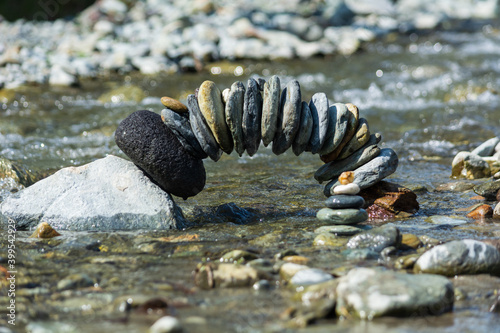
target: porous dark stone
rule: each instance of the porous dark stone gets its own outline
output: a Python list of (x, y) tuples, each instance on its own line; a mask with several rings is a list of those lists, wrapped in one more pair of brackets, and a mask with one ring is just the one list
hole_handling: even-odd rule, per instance
[(262, 111), (263, 99), (257, 82), (253, 79), (249, 79), (247, 85), (244, 97), (243, 112), (242, 123), (243, 137), (245, 148), (248, 154), (252, 156), (256, 153), (259, 147), (261, 139), (261, 131)]
[(325, 205), (329, 208), (335, 209), (352, 208), (362, 208), (365, 203), (363, 197), (355, 195), (333, 195), (325, 200)]
[(347, 244), (347, 248), (354, 249), (367, 248), (377, 252), (381, 252), (385, 248), (390, 246), (399, 247), (401, 243), (402, 237), (400, 233), (399, 229), (393, 226), (382, 226), (384, 227), (375, 228), (371, 230), (358, 234), (351, 238)]
[(167, 192), (185, 199), (196, 195), (204, 188), (206, 177), (203, 161), (193, 156), (186, 151), (173, 133), (163, 122), (160, 115), (147, 110), (141, 110), (133, 113), (120, 123), (115, 133), (115, 140), (119, 148), (158, 185)]

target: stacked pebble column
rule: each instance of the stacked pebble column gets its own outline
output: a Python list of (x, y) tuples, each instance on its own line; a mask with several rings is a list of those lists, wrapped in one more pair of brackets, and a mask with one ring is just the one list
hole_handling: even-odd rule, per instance
[(317, 212), (317, 218), (321, 221), (329, 224), (344, 225), (351, 225), (363, 222), (368, 219), (368, 214), (362, 207), (364, 206), (365, 202), (362, 197), (357, 195), (360, 191), (360, 187), (356, 184), (352, 182), (354, 179), (354, 172), (350, 171), (341, 174), (339, 178), (340, 185), (336, 186), (334, 189), (334, 194), (325, 200), (326, 207)]
[(272, 152), (278, 156), (291, 148), (296, 156), (306, 151), (318, 155), (325, 164), (317, 170), (314, 176), (319, 182), (328, 181), (323, 191), (327, 197), (337, 193), (342, 186), (336, 179), (343, 171), (354, 171), (351, 182), (364, 189), (373, 185), (394, 172), (398, 164), (397, 154), (390, 148), (380, 149), (377, 144), (382, 140), (380, 133), (370, 133), (367, 120), (360, 117), (358, 108), (350, 103), (335, 103), (331, 105), (325, 93), (315, 93), (309, 102), (303, 101), (299, 81), (291, 80), (282, 90), (279, 78), (273, 75), (267, 82), (262, 79), (249, 79), (246, 87), (240, 82), (236, 82), (221, 92), (214, 82), (206, 81), (187, 98), (187, 106), (172, 98), (163, 97), (161, 101), (166, 108), (159, 115), (150, 111), (137, 111), (121, 122), (115, 133), (115, 140), (118, 146), (158, 184), (167, 192), (183, 198), (194, 196), (202, 190), (205, 184), (205, 172), (202, 159), (209, 158), (217, 162), (223, 153), (230, 154), (234, 151), (240, 156), (245, 152), (250, 156), (256, 154), (261, 143), (265, 146), (272, 145)]

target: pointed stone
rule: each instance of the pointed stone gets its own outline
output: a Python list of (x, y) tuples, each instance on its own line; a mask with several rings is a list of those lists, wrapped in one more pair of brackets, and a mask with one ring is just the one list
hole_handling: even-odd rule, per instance
[(192, 94), (188, 96), (187, 102), (189, 111), (189, 118), (192, 130), (196, 138), (204, 152), (214, 161), (218, 161), (222, 155), (222, 151), (219, 146), (205, 120), (199, 108), (197, 98)]
[(302, 104), (301, 115), (301, 119), (298, 133), (297, 134), (292, 145), (292, 149), (295, 155), (298, 156), (303, 152), (304, 152), (310, 139), (311, 134), (313, 126), (313, 122), (309, 106), (307, 102), (303, 101)]
[(257, 82), (253, 79), (248, 79), (247, 88), (244, 96), (244, 100), (242, 124), (243, 136), (245, 148), (248, 154), (252, 156), (256, 153), (259, 147), (261, 139), (262, 104), (263, 102), (261, 94)]
[(283, 91), (281, 97), (280, 110), (278, 118), (278, 128), (273, 143), (272, 150), (274, 154), (279, 155), (285, 152), (289, 148), (290, 148), (299, 129), (301, 116), (301, 93), (299, 81), (291, 80)]
[(241, 157), (245, 149), (243, 138), (242, 123), (245, 88), (242, 82), (238, 81), (232, 84), (230, 89), (226, 89), (227, 93), (227, 96), (225, 108), (225, 112), (226, 122), (231, 134), (233, 141), (234, 145), (234, 149)]
[(275, 75), (270, 78), (270, 80), (264, 84), (264, 92), (262, 114), (262, 122), (261, 127), (262, 139), (264, 146), (268, 146), (273, 140), (277, 130), (277, 124), (278, 116), (280, 105), (280, 95), (281, 89), (279, 77)]
[(198, 102), (199, 108), (205, 120), (218, 144), (225, 153), (230, 154), (233, 149), (233, 141), (232, 139), (225, 121), (225, 116), (224, 107), (222, 103), (222, 97), (220, 91), (214, 82), (210, 81), (204, 81), (200, 87), (198, 93)]

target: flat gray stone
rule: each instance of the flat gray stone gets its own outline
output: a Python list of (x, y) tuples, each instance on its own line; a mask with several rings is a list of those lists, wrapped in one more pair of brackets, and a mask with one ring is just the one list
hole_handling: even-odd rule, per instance
[[(390, 148), (385, 148), (380, 151), (378, 156), (362, 166), (354, 170), (355, 175), (353, 183), (357, 183), (361, 190), (370, 187), (396, 171), (398, 164), (398, 158), (396, 153)], [(333, 191), (336, 186), (341, 184), (337, 180), (333, 180), (325, 186), (324, 193), (327, 196), (334, 194)]]
[(487, 156), (491, 156), (494, 154), (496, 145), (500, 142), (500, 138), (496, 137), (494, 137), (484, 142), (479, 146), (472, 151), (471, 153), (476, 155), (485, 157)]
[(315, 93), (312, 97), (309, 105), (311, 113), (313, 120), (313, 128), (311, 136), (310, 141), (306, 150), (314, 154), (318, 153), (325, 141), (327, 132), (329, 125), (329, 104), (328, 99), (325, 93)]
[(353, 208), (356, 209), (361, 208), (365, 204), (365, 200), (361, 196), (355, 195), (333, 195), (325, 200), (325, 204), (328, 208), (335, 209)]
[(356, 317), (369, 320), (377, 317), (386, 316), (420, 316), (437, 315), (452, 310), (454, 299), (454, 291), (452, 283), (446, 278), (438, 275), (424, 274), (415, 275), (396, 272), (379, 268), (354, 268), (346, 275), (340, 278), (336, 290), (337, 298), (336, 311), (339, 316), (347, 312)]
[(402, 237), (399, 231), (399, 229), (393, 226), (383, 226), (381, 227), (375, 228), (362, 233), (356, 235), (351, 238), (346, 245), (349, 249), (369, 249), (377, 252), (381, 252), (385, 248), (390, 246), (399, 247)]
[(323, 208), (317, 212), (317, 219), (323, 222), (339, 225), (346, 225), (355, 224), (366, 221), (368, 218), (367, 212), (363, 209), (339, 209)]
[(177, 138), (184, 148), (192, 155), (197, 158), (203, 159), (209, 156), (204, 152), (191, 128), (189, 120), (189, 115), (186, 113), (181, 114), (173, 111), (167, 108), (161, 111), (161, 116), (163, 121), (175, 134)]
[(254, 79), (248, 79), (247, 87), (244, 97), (242, 125), (243, 137), (245, 148), (248, 154), (252, 156), (256, 153), (259, 147), (261, 140), (262, 103), (263, 104), (262, 96), (257, 83)]
[(434, 247), (423, 254), (416, 262), (414, 268), (415, 272), (431, 273), (449, 276), (453, 276), (463, 274), (480, 274), (485, 273), (500, 276), (500, 253), (494, 246), (475, 240), (467, 239), (461, 240), (453, 241), (440, 245)]
[(262, 139), (264, 146), (268, 146), (273, 140), (277, 130), (277, 124), (278, 116), (280, 105), (280, 94), (281, 90), (280, 81), (278, 76), (274, 75), (264, 85), (263, 97), (262, 120), (261, 127)]
[(192, 94), (187, 97), (187, 104), (189, 112), (189, 118), (192, 130), (202, 149), (212, 160), (217, 161), (219, 160), (222, 154), (222, 151), (219, 146), (210, 129), (206, 123), (204, 118), (199, 108), (197, 98)]
[(272, 150), (274, 154), (279, 155), (283, 153), (292, 146), (293, 141), (300, 127), (301, 111), (301, 92), (299, 83), (295, 80), (291, 80), (281, 94), (280, 111), (278, 115), (277, 125), (278, 125), (277, 131), (273, 143)]
[(18, 229), (33, 229), (42, 221), (48, 222), (55, 230), (89, 230), (96, 231), (181, 228), (188, 227), (181, 210), (175, 203), (170, 195), (156, 185), (135, 165), (131, 162), (112, 155), (107, 157), (79, 167), (71, 167), (65, 168), (9, 197), (0, 205), (1, 219), (1, 224), (5, 226), (9, 219), (14, 220)]
[(343, 172), (347, 171), (351, 171), (356, 169), (366, 163), (370, 161), (374, 158), (380, 154), (380, 148), (376, 145), (370, 145), (363, 148), (359, 150), (347, 158), (342, 160), (335, 160), (331, 162), (327, 163), (322, 166), (316, 171), (314, 175), (315, 179), (321, 182), (326, 181), (333, 179), (337, 179)]
[(326, 139), (324, 144), (319, 152), (322, 155), (326, 155), (334, 151), (338, 147), (342, 140), (346, 132), (349, 115), (348, 109), (346, 105), (342, 103), (336, 103), (329, 107), (329, 124), (328, 131), (326, 135)]
[(305, 101), (302, 101), (301, 116), (300, 124), (299, 129), (294, 140), (292, 144), (292, 149), (295, 155), (298, 156), (305, 151), (309, 141), (312, 131), (313, 126), (313, 122), (309, 106)]
[(301, 270), (294, 274), (290, 281), (291, 284), (297, 286), (306, 286), (321, 283), (328, 281), (333, 280), (333, 276), (322, 270), (317, 268), (310, 268)]
[(242, 127), (243, 109), (245, 90), (243, 83), (239, 81), (232, 83), (230, 90), (228, 92), (227, 99), (225, 107), (225, 114), (226, 122), (231, 134), (233, 141), (234, 145), (234, 149), (240, 157), (244, 152), (245, 148), (244, 145)]

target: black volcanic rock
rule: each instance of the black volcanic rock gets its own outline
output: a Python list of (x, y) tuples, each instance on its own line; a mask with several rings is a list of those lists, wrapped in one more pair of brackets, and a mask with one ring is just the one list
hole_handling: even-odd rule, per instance
[(195, 196), (205, 187), (206, 174), (202, 160), (193, 156), (186, 151), (174, 134), (163, 122), (160, 115), (146, 110), (141, 110), (133, 113), (120, 123), (115, 133), (115, 140), (119, 148), (138, 166), (146, 172), (155, 183), (168, 193), (184, 198)]

